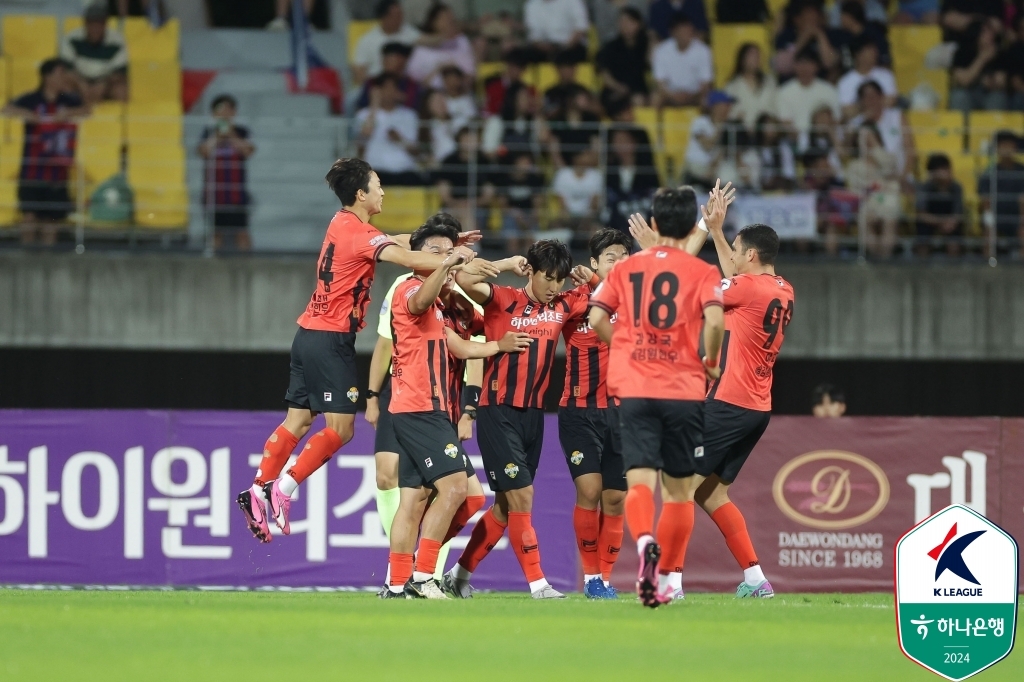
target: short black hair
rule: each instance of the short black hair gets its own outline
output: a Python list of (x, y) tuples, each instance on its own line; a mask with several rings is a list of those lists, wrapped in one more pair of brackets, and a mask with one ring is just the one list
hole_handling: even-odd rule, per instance
[(688, 15), (681, 13), (674, 13), (669, 22), (669, 29), (670, 31), (681, 25), (687, 25), (694, 26), (694, 22)]
[(567, 278), (573, 266), (572, 257), (569, 248), (562, 242), (551, 238), (538, 241), (531, 245), (527, 253), (526, 258), (534, 273), (544, 273), (561, 280)]
[(798, 51), (794, 58), (794, 62), (805, 61), (811, 61), (818, 65), (819, 69), (821, 68), (821, 60), (816, 50), (813, 45), (809, 44), (805, 46), (805, 47)]
[(878, 95), (883, 96), (884, 92), (878, 82), (874, 80), (867, 80), (860, 84), (857, 90), (857, 99), (859, 100), (863, 98), (865, 92), (870, 89), (874, 89)]
[(351, 206), (355, 204), (358, 190), (369, 192), (370, 175), (374, 172), (372, 168), (366, 161), (356, 158), (343, 158), (337, 160), (326, 175), (326, 182), (339, 199), (343, 206)]
[(385, 44), (381, 50), (382, 55), (397, 54), (408, 58), (412, 52), (412, 48), (404, 43), (392, 41)]
[(632, 251), (634, 242), (633, 238), (628, 234), (619, 230), (608, 228), (601, 228), (591, 238), (589, 242), (589, 249), (592, 258), (596, 259), (600, 257), (604, 250), (614, 245), (621, 245), (626, 249), (627, 253)]
[(827, 395), (832, 402), (845, 403), (846, 401), (844, 391), (833, 385), (828, 383), (822, 383), (815, 387), (812, 394), (813, 398), (813, 405), (821, 405)]
[(40, 78), (45, 78), (57, 69), (60, 68), (71, 69), (72, 67), (68, 61), (60, 58), (51, 58), (42, 62), (39, 68), (39, 74)]
[(410, 250), (415, 251), (421, 250), (427, 240), (433, 237), (441, 237), (449, 239), (453, 245), (457, 244), (461, 230), (461, 223), (451, 214), (440, 212), (430, 217), (423, 225), (413, 232), (410, 238)]
[(929, 155), (927, 160), (926, 169), (929, 172), (942, 169), (951, 169), (952, 167), (951, 161), (947, 155), (943, 153), (934, 153)]
[(377, 87), (383, 87), (388, 83), (394, 85), (397, 89), (401, 90), (401, 82), (399, 77), (395, 74), (386, 72), (379, 75), (376, 84)]
[(854, 0), (845, 0), (840, 6), (840, 13), (849, 15), (851, 17), (860, 24), (866, 24), (866, 15), (865, 8), (863, 4)]
[(379, 0), (375, 7), (375, 17), (378, 19), (383, 19), (394, 5), (400, 5), (399, 0)]
[(660, 235), (671, 238), (681, 238), (687, 235), (693, 228), (697, 219), (697, 198), (695, 190), (689, 186), (683, 186), (676, 189), (668, 188), (661, 189), (655, 194), (652, 204), (652, 215)]
[(624, 15), (628, 16), (642, 26), (644, 25), (644, 20), (643, 16), (639, 10), (632, 6), (625, 6), (620, 11), (620, 15)]
[(849, 44), (851, 54), (856, 55), (866, 48), (873, 47), (878, 51), (878, 45), (872, 40), (866, 37), (855, 39)]
[(1019, 144), (1019, 137), (1011, 131), (1007, 130), (999, 130), (995, 136), (995, 142), (997, 146), (1005, 142), (1011, 142), (1015, 144)]
[(745, 248), (752, 248), (757, 251), (760, 262), (764, 265), (773, 265), (779, 252), (780, 240), (775, 230), (767, 225), (758, 223), (749, 225), (740, 230), (738, 235)]
[(465, 74), (462, 69), (458, 66), (454, 64), (447, 64), (441, 68), (440, 73), (441, 77), (443, 78), (449, 75), (456, 75), (461, 78), (465, 76)]
[(554, 56), (554, 63), (556, 67), (561, 66), (577, 66), (579, 59), (575, 51), (568, 49), (562, 49)]
[(513, 64), (520, 67), (525, 67), (529, 65), (531, 61), (531, 55), (525, 48), (515, 47), (508, 50), (502, 59), (507, 63)]
[(238, 103), (236, 98), (228, 94), (218, 94), (212, 101), (210, 107), (211, 111), (215, 111), (221, 104), (226, 103), (236, 110), (238, 109)]

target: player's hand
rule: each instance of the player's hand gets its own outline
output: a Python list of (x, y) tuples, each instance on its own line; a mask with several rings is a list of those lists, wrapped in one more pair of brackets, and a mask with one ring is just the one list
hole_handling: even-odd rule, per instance
[(570, 276), (575, 285), (580, 286), (589, 283), (595, 273), (590, 269), (583, 265), (577, 265), (570, 271)]
[(511, 271), (518, 276), (524, 277), (530, 275), (529, 267), (526, 258), (522, 256), (513, 256), (508, 258), (508, 260), (511, 264)]
[(463, 263), (465, 263), (465, 255), (455, 250), (452, 254), (448, 255), (442, 263), (441, 267), (450, 270), (458, 270)]
[(468, 417), (465, 413), (460, 418), (457, 427), (459, 440), (462, 441), (470, 440), (473, 436), (473, 420)]
[(715, 367), (708, 367), (705, 357), (702, 363), (703, 364), (706, 376), (709, 381), (714, 381), (720, 378), (721, 374), (721, 365), (717, 363)]
[(521, 353), (528, 349), (534, 340), (528, 334), (520, 332), (506, 332), (504, 336), (497, 342), (499, 350), (504, 353)]
[(636, 213), (629, 216), (628, 221), (630, 234), (632, 235), (641, 249), (649, 248), (657, 244), (658, 234), (651, 228), (642, 214)]
[(476, 259), (471, 262), (463, 264), (460, 268), (462, 272), (475, 277), (480, 277), (483, 279), (487, 279), (495, 277), (500, 273), (500, 269), (492, 262), (482, 259)]
[(380, 414), (379, 401), (375, 398), (369, 398), (366, 402), (366, 408), (364, 416), (365, 419), (376, 431)]
[(462, 262), (467, 264), (473, 261), (476, 257), (476, 252), (469, 248), (465, 246), (456, 246), (454, 250), (454, 254), (458, 254), (462, 256)]
[(701, 211), (705, 224), (709, 231), (721, 231), (723, 227), (728, 204), (728, 200), (726, 194), (720, 186), (720, 180), (717, 180), (715, 187), (711, 192), (709, 201), (707, 205), (701, 207)]
[(470, 230), (472, 231), (461, 232), (456, 243), (456, 246), (466, 246), (482, 241), (482, 234), (480, 230)]

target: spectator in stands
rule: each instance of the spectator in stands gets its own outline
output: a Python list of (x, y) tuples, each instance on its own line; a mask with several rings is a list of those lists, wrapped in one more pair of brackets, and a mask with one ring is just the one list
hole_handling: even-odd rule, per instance
[(939, 19), (939, 0), (898, 0), (898, 12), (893, 18), (893, 23), (904, 25), (909, 24), (937, 24)]
[(587, 56), (586, 48), (589, 28), (589, 23), (586, 6), (583, 0), (527, 0), (523, 8), (524, 23), (527, 35), (527, 39), (537, 61), (551, 61), (560, 53), (568, 52), (576, 62), (583, 62)]
[(856, 142), (852, 150), (853, 158), (847, 166), (847, 183), (850, 190), (861, 196), (859, 224), (865, 229), (864, 237), (868, 252), (877, 257), (886, 258), (892, 256), (897, 236), (897, 223), (901, 215), (900, 176), (895, 155), (885, 149), (880, 132), (873, 123), (863, 123), (856, 131)]
[(419, 84), (407, 75), (407, 66), (412, 49), (403, 43), (387, 43), (382, 49), (382, 55), (383, 71), (365, 81), (356, 104), (356, 111), (369, 106), (370, 94), (373, 89), (379, 87), (384, 75), (394, 76), (400, 90), (403, 94), (402, 105), (412, 108), (416, 108), (419, 102), (420, 94)]
[(655, 0), (650, 4), (648, 23), (649, 28), (660, 42), (669, 39), (673, 34), (673, 29), (678, 19), (683, 18), (687, 19), (697, 33), (706, 37), (709, 31), (709, 25), (706, 14), (704, 0)]
[(613, 40), (621, 34), (620, 17), (622, 11), (628, 9), (636, 10), (637, 14), (640, 18), (640, 24), (644, 25), (643, 13), (647, 8), (648, 3), (644, 0), (590, 0), (589, 5), (591, 21), (596, 31), (599, 44), (603, 45)]
[(465, 75), (458, 66), (450, 65), (443, 68), (441, 72), (442, 77), (443, 89), (449, 115), (457, 129), (464, 127), (477, 116), (477, 108)]
[(811, 127), (806, 139), (806, 146), (800, 150), (801, 152), (814, 151), (820, 152), (826, 156), (837, 178), (843, 179), (843, 163), (840, 153), (843, 149), (843, 130), (838, 124), (830, 107), (822, 106), (812, 114)]
[(49, 59), (40, 66), (40, 86), (36, 91), (24, 94), (6, 105), (1, 113), (24, 121), (24, 140), (18, 190), (19, 209), (22, 214), (21, 240), (23, 244), (34, 243), (39, 235), (44, 245), (50, 246), (56, 243), (58, 227), (66, 218), (72, 206), (68, 191), (68, 172), (74, 161), (76, 138), (76, 118), (88, 115), (88, 110), (78, 96), (67, 92), (71, 66), (59, 59)]
[(723, 24), (744, 23), (765, 23), (771, 18), (771, 13), (764, 0), (717, 0), (716, 11), (716, 21)]
[[(276, 0), (275, 5), (275, 18), (265, 27), (269, 30), (278, 31), (285, 31), (289, 30), (292, 13), (292, 8), (293, 0)], [(308, 18), (312, 11), (316, 0), (302, 0), (304, 14)]]
[(588, 90), (580, 89), (571, 97), (566, 98), (564, 110), (550, 120), (551, 134), (549, 138), (549, 153), (552, 161), (556, 168), (574, 165), (574, 158), (578, 153), (588, 150), (596, 151), (599, 140), (600, 117), (593, 113), (594, 103), (592, 94)]
[(560, 168), (555, 174), (552, 183), (552, 193), (558, 200), (560, 211), (557, 221), (559, 225), (572, 230), (574, 234), (582, 238), (588, 237), (598, 226), (597, 218), (600, 211), (604, 180), (597, 167), (597, 153), (588, 148), (580, 151), (574, 155), (570, 166)]
[(387, 59), (386, 47), (392, 44), (400, 44), (407, 48), (406, 58), (420, 38), (419, 30), (405, 22), (403, 8), (398, 0), (381, 0), (376, 4), (375, 14), (379, 23), (361, 37), (355, 47), (354, 57), (351, 64), (353, 79), (357, 85), (388, 71), (385, 63)]
[[(596, 55), (596, 63), (598, 71), (602, 78), (603, 88), (600, 94), (600, 102), (605, 110), (614, 109), (617, 103), (627, 101), (636, 106), (646, 106), (649, 93), (646, 77), (649, 70), (649, 50), (648, 37), (644, 27), (642, 15), (636, 8), (630, 6), (622, 9), (618, 16), (618, 33), (616, 37), (605, 44)], [(598, 0), (608, 4), (609, 0)]]
[(857, 5), (861, 10), (856, 14), (864, 19), (859, 20), (861, 24), (869, 22), (885, 25), (889, 19), (886, 7), (887, 2), (884, 4), (878, 0), (846, 0), (842, 2), (834, 2), (828, 10), (828, 24), (833, 28), (843, 28), (842, 14), (847, 12), (849, 5)]
[(505, 99), (505, 105), (500, 115), (488, 117), (484, 127), (482, 148), (484, 153), (502, 162), (507, 162), (517, 155), (528, 152), (536, 163), (542, 147), (550, 142), (550, 133), (545, 120), (540, 114), (536, 96), (532, 88), (519, 83), (510, 89)]
[(106, 3), (96, 2), (87, 7), (84, 14), (84, 25), (67, 33), (63, 38), (60, 57), (73, 66), (77, 90), (88, 105), (105, 100), (127, 101), (127, 74), (128, 58), (124, 37), (120, 32), (107, 28), (108, 15)]
[(1024, 110), (1024, 7), (1015, 17), (1015, 24), (1016, 28), (1015, 39), (1006, 49), (1003, 55), (1002, 60), (1007, 71), (1009, 91), (1009, 108), (1017, 111)]
[[(1000, 238), (1015, 238), (1019, 247), (1024, 241), (1024, 166), (1016, 161), (1016, 155), (1019, 150), (1019, 138), (1011, 131), (1001, 131), (996, 134), (996, 163), (979, 178), (977, 187), (985, 226), (990, 229), (994, 228)], [(995, 191), (995, 203), (992, 202), (992, 191)]]
[(929, 156), (927, 162), (928, 180), (917, 187), (915, 202), (917, 222), (917, 236), (926, 240), (918, 243), (915, 250), (922, 256), (928, 255), (930, 248), (928, 241), (934, 237), (941, 237), (950, 255), (956, 255), (960, 252), (964, 223), (963, 189), (954, 179), (950, 159), (945, 154), (937, 153)]
[(993, 30), (998, 33), (1001, 29), (1006, 9), (1003, 0), (942, 0), (939, 18), (939, 23), (943, 30), (943, 42), (955, 42), (960, 46), (975, 42), (977, 35), (972, 27), (975, 23), (986, 23), (992, 26)]
[(538, 227), (538, 220), (544, 205), (545, 193), (545, 185), (543, 177), (534, 164), (533, 157), (529, 152), (523, 151), (511, 154), (511, 164), (506, 172), (495, 173), (493, 177), (496, 190), (496, 205), (502, 212), (502, 235), (505, 239), (507, 251), (514, 254), (524, 253), (533, 239)]
[(733, 76), (725, 88), (726, 92), (736, 100), (731, 113), (734, 117), (742, 120), (747, 130), (754, 131), (760, 118), (766, 113), (773, 114), (777, 109), (776, 98), (778, 89), (774, 75), (762, 71), (762, 57), (760, 47), (754, 43), (745, 43), (738, 51)]
[(106, 4), (108, 12), (111, 16), (116, 16), (122, 18), (130, 16), (141, 17), (147, 17), (151, 16), (151, 12), (156, 12), (158, 17), (165, 20), (168, 15), (167, 11), (162, 0), (108, 0)]
[(794, 0), (789, 7), (791, 18), (776, 37), (775, 43), (776, 53), (773, 59), (774, 69), (780, 81), (787, 80), (795, 74), (795, 66), (796, 56), (804, 51), (813, 53), (819, 65), (820, 75), (824, 76), (839, 66), (840, 55), (836, 47), (841, 41), (839, 31), (826, 27), (820, 4), (812, 0)]
[(874, 42), (865, 40), (851, 45), (854, 59), (854, 66), (839, 81), (837, 85), (844, 120), (850, 119), (859, 111), (858, 98), (858, 90), (863, 83), (871, 81), (879, 85), (885, 98), (885, 106), (890, 107), (895, 106), (899, 96), (895, 77), (891, 70), (878, 66), (878, 48)]
[(543, 111), (545, 116), (552, 117), (565, 110), (568, 100), (572, 99), (578, 92), (587, 89), (577, 81), (577, 58), (569, 51), (564, 51), (555, 56), (555, 64), (558, 81), (544, 92)]
[(827, 253), (832, 256), (838, 255), (839, 249), (838, 239), (842, 235), (848, 235), (856, 221), (860, 200), (859, 196), (844, 189), (844, 185), (837, 175), (826, 153), (817, 149), (811, 149), (803, 156), (804, 174), (801, 185), (804, 190), (814, 191), (817, 195), (816, 208), (818, 219), (818, 232), (823, 235), (824, 246)]
[(489, 209), (495, 198), (495, 185), (492, 179), (492, 170), (485, 157), (481, 154), (479, 136), (473, 128), (467, 127), (458, 131), (456, 135), (457, 150), (444, 159), (440, 167), (434, 175), (443, 210), (455, 215), (467, 230), (474, 230), (486, 225)]
[(380, 179), (381, 185), (416, 186), (424, 184), (416, 162), (415, 157), (419, 147), (419, 120), (414, 110), (401, 104), (403, 95), (398, 86), (398, 78), (390, 74), (383, 74), (380, 85), (371, 92), (369, 106), (357, 112), (354, 124), (358, 135), (361, 157), (372, 166)]
[(885, 149), (894, 156), (898, 172), (902, 174), (907, 168), (915, 168), (915, 155), (913, 137), (902, 110), (888, 105), (881, 87), (874, 81), (870, 80), (861, 84), (857, 91), (858, 105), (861, 113), (854, 117), (849, 123), (851, 130), (859, 130), (865, 123), (873, 125), (879, 134)]
[(455, 134), (464, 126), (457, 126), (450, 113), (445, 95), (442, 91), (432, 90), (425, 95), (420, 110), (420, 116), (419, 139), (426, 165), (430, 168), (435, 168), (457, 149)]
[(628, 217), (634, 213), (649, 214), (652, 199), (660, 184), (646, 137), (646, 149), (642, 149), (636, 130), (629, 127), (617, 127), (611, 131), (609, 142), (610, 154), (605, 178), (606, 200), (603, 220), (609, 227), (625, 232), (629, 232)]
[(521, 48), (513, 48), (504, 54), (505, 71), (501, 74), (497, 74), (486, 79), (483, 86), (484, 94), (484, 110), (486, 114), (493, 115), (500, 114), (504, 109), (506, 102), (506, 95), (514, 87), (523, 85), (523, 78), (529, 63), (527, 51)]
[(409, 75), (419, 83), (435, 88), (441, 88), (440, 70), (444, 67), (450, 65), (458, 66), (463, 72), (471, 77), (476, 74), (476, 62), (473, 48), (469, 40), (463, 32), (451, 8), (441, 3), (436, 3), (429, 10), (424, 26), (424, 36), (414, 49), (408, 67)]
[(877, 49), (875, 64), (888, 66), (892, 63), (891, 52), (885, 25), (866, 19), (863, 5), (855, 0), (848, 0), (841, 4), (840, 23), (841, 28), (838, 34), (836, 46), (841, 51), (839, 73), (856, 67), (855, 50), (864, 43), (873, 43)]
[(803, 137), (809, 132), (812, 114), (823, 106), (829, 107), (837, 120), (840, 116), (840, 109), (838, 91), (833, 85), (817, 76), (821, 65), (816, 51), (807, 47), (796, 55), (794, 69), (796, 77), (780, 87), (777, 97), (779, 119), (800, 135), (799, 148), (807, 148)]
[(730, 114), (734, 99), (723, 91), (716, 90), (708, 94), (705, 113), (693, 120), (690, 127), (688, 143), (685, 155), (685, 183), (708, 188), (713, 186), (718, 175), (718, 164), (722, 160), (724, 152), (721, 142), (726, 132), (726, 126), (730, 119)]
[(695, 27), (690, 18), (684, 14), (674, 15), (670, 37), (657, 45), (652, 52), (652, 72), (658, 88), (653, 101), (658, 106), (697, 106), (701, 104), (711, 87), (714, 78), (712, 53), (708, 46), (696, 36)]
[(796, 175), (795, 159), (792, 147), (785, 137), (783, 127), (770, 113), (763, 113), (757, 119), (754, 138), (758, 160), (757, 173), (759, 188), (764, 191), (787, 191), (794, 188)]
[(1007, 83), (1006, 67), (999, 57), (998, 34), (991, 21), (973, 23), (959, 44), (953, 58), (949, 108), (967, 112), (973, 109), (1004, 110), (1007, 105), (1006, 87)]
[(216, 124), (203, 130), (197, 153), (206, 160), (204, 178), (203, 204), (213, 213), (214, 249), (220, 252), (229, 240), (235, 249), (243, 252), (251, 249), (251, 241), (248, 229), (249, 207), (245, 162), (256, 151), (248, 129), (235, 123), (238, 105), (234, 97), (222, 93), (211, 102), (211, 111)]
[(821, 418), (838, 418), (843, 416), (846, 411), (846, 401), (844, 392), (840, 389), (830, 384), (825, 383), (816, 387), (813, 392), (813, 396), (812, 413), (814, 417)]

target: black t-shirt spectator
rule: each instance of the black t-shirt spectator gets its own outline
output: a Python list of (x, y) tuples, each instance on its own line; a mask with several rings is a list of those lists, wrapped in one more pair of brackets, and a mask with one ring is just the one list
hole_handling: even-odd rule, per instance
[[(470, 164), (459, 157), (459, 152), (455, 151), (445, 158), (439, 168), (433, 173), (434, 182), (446, 181), (450, 184), (452, 199), (466, 199), (468, 194), (470, 171)], [(483, 155), (479, 154), (476, 161), (477, 167), (476, 175), (477, 197), (485, 184), (493, 184), (492, 175), (493, 171), (488, 161)]]
[(608, 71), (614, 79), (628, 87), (633, 94), (648, 94), (648, 89), (646, 79), (646, 74), (649, 69), (647, 44), (645, 40), (637, 40), (635, 46), (629, 47), (623, 38), (619, 36), (605, 44), (596, 55), (596, 62), (599, 69)]
[(764, 0), (717, 0), (717, 23), (764, 23), (770, 15), (768, 8)]
[[(797, 43), (797, 35), (796, 28), (791, 24), (783, 29), (777, 36), (775, 42), (775, 46), (776, 50), (784, 50), (789, 48)], [(844, 43), (844, 36), (841, 30), (829, 28), (824, 29), (826, 37), (831, 45), (837, 49)], [(812, 40), (807, 43), (803, 49), (810, 49), (818, 58), (819, 62), (824, 63), (819, 49), (817, 40)], [(823, 69), (822, 74), (826, 73)]]
[(1009, 77), (1017, 76), (1024, 79), (1024, 37), (1009, 45), (1001, 55), (997, 58)]
[(559, 141), (561, 155), (566, 165), (572, 165), (577, 153), (590, 145), (593, 138), (597, 136), (599, 119), (596, 115), (586, 112), (581, 115), (581, 121), (577, 124), (569, 123), (563, 118), (551, 120), (551, 132)]
[[(958, 46), (953, 58), (952, 69), (966, 69), (970, 67), (978, 56), (978, 30), (971, 30), (971, 36)], [(1006, 52), (996, 54), (982, 69), (978, 76), (977, 81), (983, 76), (1000, 71), (1005, 71), (1008, 65), (1005, 60)]]
[[(941, 16), (948, 12), (953, 11), (965, 14), (996, 18), (1002, 20), (1004, 16), (1004, 4), (1002, 0), (943, 0), (940, 9), (940, 25), (942, 24)], [(956, 42), (961, 45), (968, 36), (970, 29), (966, 31), (956, 31), (943, 27), (943, 42)]]
[[(916, 209), (918, 213), (946, 217), (954, 216), (963, 217), (963, 194), (961, 186), (955, 181), (950, 183), (948, 187), (944, 188), (930, 180), (919, 186), (916, 192)], [(929, 236), (934, 234), (934, 226), (920, 222), (918, 222), (917, 229), (920, 236)]]
[[(1000, 236), (1016, 236), (1020, 218), (1020, 198), (1024, 193), (1024, 165), (1014, 162), (1011, 168), (995, 168), (996, 178), (995, 187), (996, 197), (995, 206), (997, 231)], [(978, 195), (983, 198), (991, 195), (993, 169), (989, 169), (978, 181)]]
[(854, 53), (858, 45), (865, 42), (871, 42), (875, 44), (879, 52), (878, 65), (889, 67), (892, 62), (890, 45), (885, 27), (878, 23), (869, 21), (864, 26), (864, 30), (859, 34), (854, 34), (842, 29), (834, 37), (838, 42), (833, 41), (833, 45), (841, 51), (844, 71), (854, 68), (853, 61)]
[(498, 195), (506, 197), (508, 208), (527, 210), (533, 210), (533, 197), (545, 190), (545, 184), (543, 176), (535, 170), (528, 171), (524, 176), (516, 177), (512, 175), (513, 169), (509, 168), (502, 172), (493, 174), (492, 179)]

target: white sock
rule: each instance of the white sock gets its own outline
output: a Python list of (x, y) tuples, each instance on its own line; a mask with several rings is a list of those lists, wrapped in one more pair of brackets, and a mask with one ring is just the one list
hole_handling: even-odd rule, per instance
[(531, 593), (534, 593), (550, 585), (549, 584), (545, 577), (535, 581), (530, 582), (529, 586)]
[(281, 492), (291, 498), (298, 486), (298, 484), (289, 474), (283, 474), (278, 480), (278, 486)]
[(587, 583), (593, 579), (600, 579), (603, 577), (599, 574), (585, 574), (584, 577), (584, 582)]
[(672, 584), (671, 574), (665, 574), (659, 573), (658, 578), (658, 588), (657, 588), (659, 592), (664, 592), (669, 589), (674, 587)]
[(404, 586), (401, 585), (397, 586), (393, 585), (389, 585), (389, 590), (393, 593), (397, 593), (395, 594), (402, 593), (404, 590)]
[(413, 576), (413, 582), (423, 582), (432, 578), (432, 574), (418, 571), (414, 571)]
[(451, 571), (452, 576), (457, 580), (469, 581), (472, 575), (472, 573), (466, 569), (460, 564), (457, 562)]
[(605, 580), (603, 581), (605, 586), (606, 587), (610, 587), (610, 581)]
[(637, 541), (637, 547), (639, 555), (643, 555), (644, 550), (649, 543), (654, 542), (653, 536), (649, 535), (642, 535)]
[(678, 572), (673, 572), (668, 575), (669, 583), (674, 590), (682, 590), (682, 573)]
[(390, 585), (391, 575), (391, 570), (390, 561), (387, 566), (386, 577), (384, 583), (386, 585)]
[(267, 507), (268, 501), (262, 487), (254, 483), (250, 490), (252, 496), (263, 502), (265, 508)]
[(744, 569), (744, 581), (748, 586), (755, 587), (766, 580), (760, 565), (756, 565), (746, 569)]

